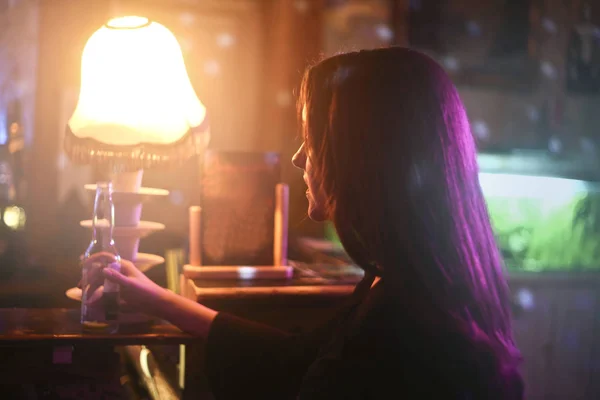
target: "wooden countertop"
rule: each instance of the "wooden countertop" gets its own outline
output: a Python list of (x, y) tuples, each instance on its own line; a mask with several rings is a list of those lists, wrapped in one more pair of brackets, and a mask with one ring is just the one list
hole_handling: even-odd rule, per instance
[(82, 331), (79, 318), (80, 314), (79, 309), (41, 309), (5, 308), (0, 310), (0, 347), (13, 346), (49, 345), (54, 346), (86, 344), (119, 346), (124, 345), (181, 344), (193, 341), (193, 337), (184, 333), (174, 326), (166, 322), (161, 321), (147, 322), (132, 324), (122, 324), (118, 333), (114, 334), (95, 332), (88, 333)]

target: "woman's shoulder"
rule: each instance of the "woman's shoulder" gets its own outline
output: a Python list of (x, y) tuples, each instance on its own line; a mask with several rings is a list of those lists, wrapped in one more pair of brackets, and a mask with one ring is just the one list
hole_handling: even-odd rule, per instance
[(409, 321), (394, 307), (393, 303), (389, 301), (390, 297), (386, 292), (385, 280), (381, 279), (373, 284), (369, 291), (365, 294), (356, 308), (348, 327), (348, 336), (356, 341), (375, 335), (382, 337), (386, 337), (393, 338), (395, 342), (402, 339), (410, 327)]
[[(347, 328), (340, 356), (344, 363), (348, 364), (381, 382), (381, 386), (392, 388), (400, 386), (423, 394), (428, 393), (450, 399), (459, 398), (468, 393), (474, 399), (484, 398), (513, 399), (520, 399), (519, 392), (522, 388), (522, 381), (517, 370), (507, 371), (494, 361), (495, 355), (472, 346), (471, 338), (459, 335), (443, 335), (417, 330), (415, 322), (390, 300), (390, 293), (386, 293), (385, 282), (382, 280), (371, 289), (356, 309), (351, 322)], [(486, 391), (495, 386), (496, 397)], [(506, 391), (513, 393), (505, 396), (499, 393)]]

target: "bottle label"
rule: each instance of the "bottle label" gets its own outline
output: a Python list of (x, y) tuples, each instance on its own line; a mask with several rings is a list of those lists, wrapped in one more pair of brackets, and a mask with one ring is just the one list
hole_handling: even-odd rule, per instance
[[(118, 284), (107, 279), (105, 279), (104, 284), (104, 293), (114, 293), (119, 292), (119, 286)], [(115, 263), (108, 264), (105, 268), (110, 268), (117, 271), (118, 272), (120, 272), (120, 268), (121, 266), (119, 262), (113, 262)]]

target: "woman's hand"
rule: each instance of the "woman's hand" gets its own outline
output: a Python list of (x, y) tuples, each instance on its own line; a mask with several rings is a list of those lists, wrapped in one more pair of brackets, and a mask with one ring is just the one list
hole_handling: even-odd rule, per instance
[[(163, 304), (166, 300), (167, 290), (161, 287), (152, 281), (131, 262), (121, 258), (120, 265), (120, 272), (108, 267), (102, 268), (102, 273), (105, 278), (120, 285), (120, 296), (122, 301), (130, 308), (134, 311), (148, 314), (163, 318), (162, 317)], [(115, 261), (114, 255), (107, 253), (98, 253), (91, 256), (86, 262), (101, 264), (105, 266)]]
[[(135, 311), (152, 315), (171, 322), (182, 330), (196, 336), (206, 338), (217, 312), (194, 301), (187, 299), (159, 286), (148, 278), (129, 261), (121, 259), (121, 268), (120, 272), (110, 268), (103, 268), (102, 273), (105, 278), (120, 285), (121, 299)], [(99, 253), (90, 257), (86, 262), (108, 264), (115, 261), (114, 255), (107, 253)]]

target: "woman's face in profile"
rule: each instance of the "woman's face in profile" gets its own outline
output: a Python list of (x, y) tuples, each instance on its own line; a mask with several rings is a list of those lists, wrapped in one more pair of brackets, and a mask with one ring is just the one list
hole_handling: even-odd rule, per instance
[(312, 220), (320, 222), (327, 219), (325, 207), (325, 196), (322, 191), (320, 182), (315, 178), (310, 157), (309, 152), (305, 143), (303, 143), (293, 157), (292, 162), (296, 167), (303, 170), (303, 178), (308, 188), (306, 194), (308, 201), (308, 215)]

